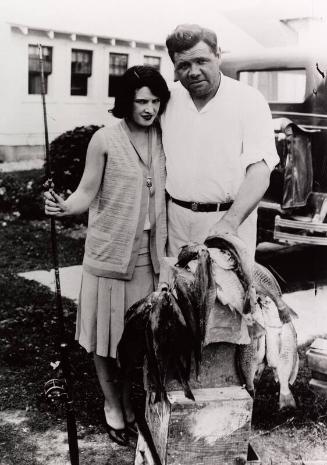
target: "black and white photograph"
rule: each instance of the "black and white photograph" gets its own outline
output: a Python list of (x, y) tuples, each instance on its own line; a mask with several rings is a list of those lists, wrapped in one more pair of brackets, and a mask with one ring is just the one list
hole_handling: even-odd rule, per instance
[(321, 0), (53, 0), (0, 0), (0, 389), (0, 465), (327, 465), (327, 2)]

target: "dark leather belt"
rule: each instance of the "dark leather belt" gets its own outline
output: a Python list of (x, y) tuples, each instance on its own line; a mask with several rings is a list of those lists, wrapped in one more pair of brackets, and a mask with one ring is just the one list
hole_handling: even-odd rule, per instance
[(173, 202), (180, 206), (185, 208), (190, 209), (195, 212), (206, 212), (223, 211), (227, 211), (231, 206), (233, 202), (219, 203), (208, 203), (194, 202), (190, 202), (179, 200), (174, 198), (169, 195), (169, 197), (172, 201)]

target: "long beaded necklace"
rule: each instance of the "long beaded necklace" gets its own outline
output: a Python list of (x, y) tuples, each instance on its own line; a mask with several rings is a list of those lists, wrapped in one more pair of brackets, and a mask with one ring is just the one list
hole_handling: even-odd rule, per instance
[(152, 165), (152, 132), (150, 128), (147, 132), (147, 160), (144, 159), (141, 155), (139, 148), (138, 148), (134, 137), (132, 132), (129, 128), (127, 124), (126, 125), (129, 134), (129, 138), (136, 152), (143, 164), (147, 167), (146, 186), (148, 188), (150, 197), (153, 193), (153, 184), (152, 177), (150, 174), (151, 169)]

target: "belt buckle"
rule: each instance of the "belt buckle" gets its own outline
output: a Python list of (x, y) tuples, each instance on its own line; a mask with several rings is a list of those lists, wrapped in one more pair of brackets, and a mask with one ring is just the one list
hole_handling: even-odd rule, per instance
[(191, 205), (191, 210), (195, 212), (198, 211), (198, 203), (196, 202), (192, 202)]

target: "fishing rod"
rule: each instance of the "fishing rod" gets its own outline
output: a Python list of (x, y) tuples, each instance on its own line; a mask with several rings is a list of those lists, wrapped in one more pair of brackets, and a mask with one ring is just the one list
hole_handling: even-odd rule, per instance
[[(62, 303), (59, 268), (57, 240), (56, 225), (55, 218), (51, 215), (50, 222), (53, 266), (55, 275), (55, 287), (57, 318), (57, 333), (60, 357), (60, 361), (51, 364), (56, 371), (57, 377), (46, 382), (44, 388), (46, 398), (53, 403), (60, 405), (65, 404), (69, 452), (71, 465), (79, 465), (79, 456), (76, 421), (73, 405), (71, 372), (68, 355), (68, 343), (65, 334), (64, 315)], [(38, 43), (39, 54), (40, 72), (41, 92), (43, 112), (45, 141), (46, 165), (46, 175), (47, 179), (45, 185), (46, 189), (53, 190), (54, 186), (52, 178), (52, 164), (49, 145), (46, 104), (45, 93), (46, 95), (44, 72), (44, 64), (42, 46)]]

